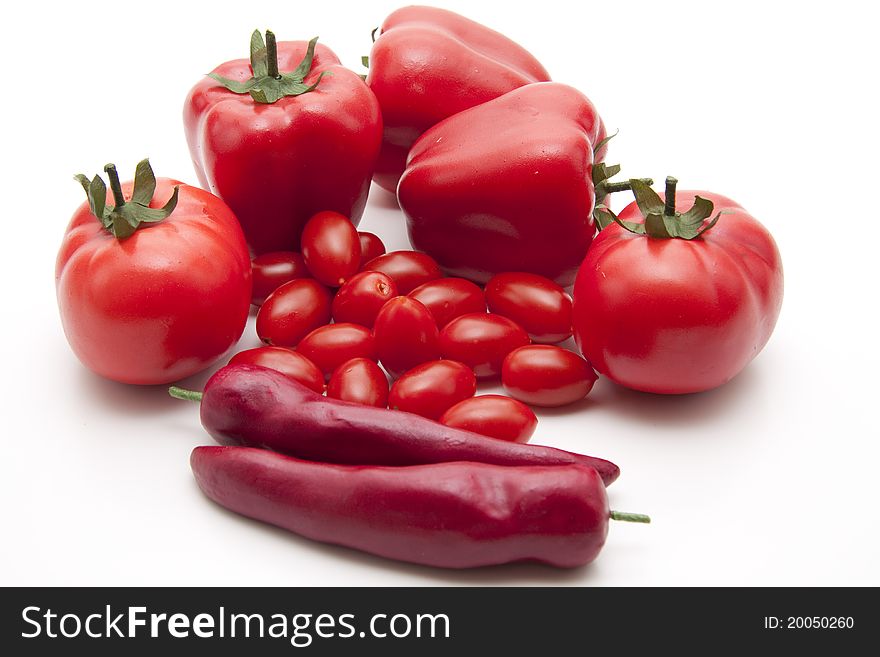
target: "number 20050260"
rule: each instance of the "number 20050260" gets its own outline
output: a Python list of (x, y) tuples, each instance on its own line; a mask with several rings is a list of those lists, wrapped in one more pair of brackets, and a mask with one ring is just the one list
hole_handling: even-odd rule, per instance
[(854, 618), (841, 616), (837, 617), (813, 616), (811, 617), (791, 616), (786, 617), (764, 616), (764, 629), (852, 629), (854, 626)]

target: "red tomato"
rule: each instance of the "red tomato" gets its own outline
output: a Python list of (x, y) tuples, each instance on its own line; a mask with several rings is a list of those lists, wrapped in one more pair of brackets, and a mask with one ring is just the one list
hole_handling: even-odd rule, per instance
[(350, 322), (369, 327), (373, 326), (378, 312), (387, 301), (397, 296), (397, 287), (390, 277), (380, 272), (364, 271), (355, 275), (338, 290), (332, 302), (332, 315), (336, 322)]
[(380, 238), (375, 234), (368, 232), (358, 232), (361, 251), (361, 265), (377, 257), (386, 253), (386, 247)]
[(489, 313), (475, 313), (461, 316), (451, 321), (440, 333), (439, 343), (442, 357), (461, 362), (472, 368), (478, 378), (490, 378), (500, 374), (503, 360), (514, 349), (529, 344), (529, 337), (519, 325), (503, 316)]
[(537, 274), (522, 272), (508, 272), (494, 275), (486, 285), (485, 296), (489, 311), (505, 316), (522, 326), (534, 342), (552, 344), (560, 342), (570, 337), (572, 333), (571, 320), (571, 299), (559, 285), (547, 278)]
[(438, 329), (432, 316), (425, 306), (419, 302), (404, 296), (400, 296), (390, 300), (382, 308), (377, 315), (373, 330), (376, 341), (377, 353), (382, 364), (392, 377), (398, 377), (406, 371), (424, 362), (439, 359)]
[(261, 305), (272, 292), (283, 284), (291, 280), (311, 277), (301, 253), (291, 252), (271, 252), (255, 257), (252, 262), (253, 286), (251, 303), (255, 305)]
[(462, 401), (448, 409), (439, 420), (441, 424), (508, 441), (525, 443), (531, 438), (537, 426), (537, 418), (528, 406), (517, 400), (501, 395), (482, 395)]
[(228, 364), (248, 364), (260, 366), (275, 370), (304, 385), (318, 393), (323, 393), (324, 387), (324, 377), (318, 366), (305, 356), (285, 347), (265, 346), (242, 351), (233, 356)]
[(448, 409), (457, 403), (473, 396), (476, 391), (476, 378), (472, 370), (464, 364), (448, 360), (439, 360), (421, 364), (403, 374), (391, 387), (388, 403), (390, 408), (409, 412), (436, 420)]
[(434, 259), (424, 253), (402, 250), (381, 255), (365, 263), (362, 268), (363, 271), (379, 271), (388, 275), (395, 281), (399, 294), (406, 295), (421, 284), (443, 277), (439, 267)]
[[(201, 371), (228, 352), (242, 334), (248, 316), (251, 294), (250, 259), (240, 226), (226, 203), (206, 191), (165, 178), (159, 177), (150, 207), (161, 208), (172, 195), (174, 186), (179, 186), (178, 204), (166, 219), (145, 225), (121, 240), (109, 232), (92, 212), (88, 203), (81, 204), (70, 220), (56, 260), (55, 276), (58, 305), (65, 334), (77, 358), (95, 373), (116, 381), (134, 384), (167, 384)], [(132, 182), (121, 185), (125, 199), (131, 199)], [(116, 205), (108, 192), (107, 206)]]
[[(698, 195), (714, 203), (713, 214), (725, 210), (714, 226), (695, 239), (661, 238), (631, 233), (614, 222), (600, 232), (587, 254), (574, 287), (573, 318), (575, 337), (581, 351), (597, 371), (619, 384), (636, 390), (666, 394), (692, 393), (712, 389), (732, 379), (761, 351), (773, 331), (783, 299), (783, 275), (781, 259), (773, 238), (763, 226), (734, 201), (716, 194), (690, 191), (677, 193), (678, 206), (689, 209)], [(619, 214), (621, 220), (641, 223), (639, 208), (634, 202)]]
[(361, 252), (359, 236), (354, 224), (344, 215), (330, 211), (324, 211), (316, 214), (306, 223), (301, 236), (301, 250), (306, 265), (313, 276), (322, 283), (331, 287), (339, 287), (359, 270), (361, 262)]
[(585, 398), (598, 378), (588, 363), (578, 355), (561, 347), (546, 345), (528, 345), (511, 351), (502, 364), (502, 383), (506, 392), (512, 397), (531, 405), (549, 407), (563, 406)]
[(337, 323), (323, 326), (315, 329), (301, 340), (297, 346), (297, 351), (315, 363), (324, 374), (327, 379), (339, 365), (354, 358), (366, 358), (372, 360), (377, 360), (375, 342), (371, 330), (361, 325), (349, 323)]
[(375, 362), (364, 358), (355, 358), (340, 365), (332, 374), (327, 389), (327, 396), (345, 401), (383, 408), (387, 407), (388, 391), (388, 381), (385, 374)]
[(328, 323), (330, 319), (331, 295), (327, 288), (314, 279), (296, 279), (281, 286), (267, 298), (257, 314), (256, 323), (257, 334), (264, 343), (280, 346), (296, 346), (300, 340), (313, 330)]
[(462, 315), (472, 313), (482, 313), (486, 311), (486, 303), (483, 292), (479, 287), (470, 281), (460, 278), (443, 278), (424, 283), (406, 295), (423, 303), (431, 312), (441, 329), (452, 320)]

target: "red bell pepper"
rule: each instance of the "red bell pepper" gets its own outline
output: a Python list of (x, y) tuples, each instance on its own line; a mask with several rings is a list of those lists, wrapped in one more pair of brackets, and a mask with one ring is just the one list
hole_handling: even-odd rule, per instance
[[(558, 83), (547, 82), (528, 85), (449, 118), (430, 129), (412, 146), (407, 167), (398, 187), (398, 200), (407, 217), (411, 246), (432, 256), (448, 274), (486, 283), (496, 272), (525, 271), (542, 275), (564, 286), (571, 284), (596, 231), (592, 215), (595, 199), (593, 163), (603, 160), (606, 140), (605, 127), (592, 103), (575, 88)], [(603, 165), (601, 179), (617, 170)]]
[(193, 162), (202, 185), (224, 199), (238, 216), (252, 253), (299, 250), (300, 233), (307, 220), (318, 211), (331, 210), (344, 215), (357, 225), (365, 207), (372, 172), (381, 142), (382, 124), (378, 101), (357, 74), (341, 66), (338, 57), (327, 47), (312, 41), (275, 42), (274, 34), (267, 31), (265, 45), (258, 31), (252, 35), (250, 61), (242, 59), (225, 63), (191, 89), (184, 107), (185, 130)]
[(410, 6), (395, 11), (386, 18), (369, 56), (369, 73), (366, 80), (381, 104), (384, 123), (383, 145), (373, 178), (379, 185), (393, 192), (404, 169), (409, 148), (423, 132), (443, 119), (466, 109), (476, 106), (526, 84), (551, 79), (544, 67), (526, 50), (498, 32), (450, 11), (425, 6)]

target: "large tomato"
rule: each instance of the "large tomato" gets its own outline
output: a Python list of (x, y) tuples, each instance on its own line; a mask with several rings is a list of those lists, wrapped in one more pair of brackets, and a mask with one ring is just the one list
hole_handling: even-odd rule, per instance
[[(765, 346), (776, 324), (783, 297), (783, 272), (779, 252), (770, 233), (738, 204), (722, 195), (704, 192), (682, 191), (676, 197), (673, 178), (666, 194), (672, 205), (643, 185), (636, 185), (639, 201), (624, 208), (617, 223), (611, 223), (597, 235), (579, 271), (574, 289), (573, 320), (575, 338), (581, 351), (599, 373), (626, 387), (647, 392), (673, 394), (703, 391), (722, 385), (738, 374)], [(675, 212), (675, 204), (692, 210), (684, 213)], [(714, 223), (705, 221), (712, 214)]]
[[(140, 163), (136, 177), (139, 189), (129, 182), (120, 186), (114, 169), (109, 171), (114, 195), (107, 194), (98, 176), (91, 184), (90, 202), (81, 204), (70, 221), (56, 261), (56, 290), (64, 331), (75, 354), (88, 368), (109, 379), (132, 384), (165, 384), (201, 371), (226, 353), (241, 336), (247, 319), (251, 292), (251, 266), (247, 247), (236, 217), (222, 200), (203, 190), (165, 178), (156, 179)], [(159, 208), (174, 195), (174, 188), (178, 187), (177, 202), (166, 218)], [(125, 212), (120, 212), (117, 193), (125, 198)], [(89, 188), (88, 179), (80, 179)]]

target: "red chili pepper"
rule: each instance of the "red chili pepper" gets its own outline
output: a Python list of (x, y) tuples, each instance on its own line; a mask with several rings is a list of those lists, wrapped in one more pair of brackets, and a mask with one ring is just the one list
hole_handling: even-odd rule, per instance
[(564, 286), (571, 284), (595, 233), (593, 163), (603, 160), (606, 130), (592, 103), (576, 89), (559, 83), (548, 82), (529, 85), (451, 117), (427, 131), (411, 148), (408, 164), (398, 188), (398, 200), (407, 217), (411, 246), (432, 256), (446, 273), (484, 283), (499, 272), (524, 271), (543, 275)]
[(544, 67), (526, 50), (498, 32), (450, 11), (425, 6), (410, 6), (395, 11), (386, 18), (369, 56), (369, 72), (366, 81), (379, 100), (384, 120), (383, 142), (374, 178), (381, 187), (393, 192), (404, 169), (409, 148), (424, 131), (447, 117), (490, 100), (526, 84), (551, 79)]
[(275, 43), (275, 36), (267, 30), (265, 44), (259, 31), (251, 36), (251, 61), (241, 59), (225, 63), (191, 89), (184, 107), (184, 121), (190, 152), (202, 185), (224, 199), (237, 215), (252, 251), (256, 254), (274, 251), (299, 250), (300, 234), (306, 221), (319, 211), (332, 210), (349, 218), (356, 226), (365, 207), (372, 172), (381, 142), (382, 123), (378, 101), (358, 75), (340, 65), (339, 59), (330, 49), (314, 40)]
[(530, 560), (560, 567), (575, 567), (594, 561), (604, 544), (610, 518), (648, 523), (647, 516), (610, 512), (603, 482), (595, 469), (579, 465), (548, 467), (506, 467), (482, 463), (460, 462), (403, 467), (349, 466), (309, 462), (255, 448), (204, 446), (194, 449), (190, 463), (199, 486), (210, 499), (237, 513), (270, 523), (315, 540), (351, 547), (389, 558), (439, 567), (466, 568)]
[(207, 432), (221, 444), (262, 447), (309, 460), (346, 464), (399, 466), (456, 461), (467, 461), (514, 466), (553, 466), (579, 464), (595, 468), (607, 485), (618, 479), (619, 467), (609, 461), (549, 447), (508, 442), (445, 426), (412, 413), (366, 406), (324, 397), (276, 371), (254, 365), (235, 365), (221, 368), (206, 382), (204, 394), (172, 387), (169, 392), (175, 397), (201, 401), (201, 421)]

